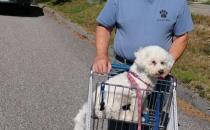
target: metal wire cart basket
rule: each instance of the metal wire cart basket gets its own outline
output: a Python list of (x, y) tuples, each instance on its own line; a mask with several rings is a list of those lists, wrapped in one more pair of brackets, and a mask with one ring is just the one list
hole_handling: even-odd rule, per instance
[[(86, 117), (86, 130), (138, 130), (138, 107), (136, 92), (135, 88), (128, 86), (124, 86), (116, 84), (112, 84), (106, 83), (107, 79), (118, 74), (129, 70), (129, 66), (116, 64), (113, 64), (112, 67), (115, 70), (107, 75), (99, 75), (95, 74), (91, 71), (89, 83), (88, 102), (88, 107)], [(156, 85), (154, 90), (140, 90), (142, 94), (144, 100), (142, 109), (141, 114), (141, 130), (178, 130), (177, 112), (176, 95), (176, 81), (174, 77), (169, 75), (164, 79), (159, 79)]]

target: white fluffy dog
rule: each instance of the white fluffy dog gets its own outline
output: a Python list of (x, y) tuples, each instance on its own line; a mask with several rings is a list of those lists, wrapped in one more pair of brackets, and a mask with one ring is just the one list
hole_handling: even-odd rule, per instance
[[(95, 115), (99, 117), (105, 116), (106, 118), (110, 118), (120, 120), (129, 121), (133, 121), (138, 122), (138, 114), (136, 106), (137, 102), (136, 97), (136, 92), (134, 89), (118, 87), (114, 87), (114, 84), (125, 86), (132, 86), (128, 78), (128, 71), (120, 74), (113, 77), (106, 81), (107, 84), (113, 84), (105, 87), (104, 96), (105, 106), (103, 110), (100, 110), (101, 90), (99, 86), (93, 95), (97, 96), (93, 98), (93, 102), (96, 98), (95, 111)], [(135, 81), (138, 85), (143, 90), (153, 89), (156, 83), (158, 77), (166, 75), (170, 70), (173, 65), (174, 61), (171, 55), (165, 50), (158, 46), (149, 46), (138, 50), (135, 54), (136, 58), (133, 65), (131, 66), (129, 71), (135, 73), (138, 77), (138, 78), (133, 75), (132, 76)], [(87, 107), (85, 103), (82, 108), (74, 119), (75, 125), (74, 130), (85, 130), (85, 115)], [(144, 106), (143, 106), (147, 93), (141, 91), (142, 101), (142, 110), (144, 110)], [(129, 109), (123, 109), (123, 106), (129, 105)]]

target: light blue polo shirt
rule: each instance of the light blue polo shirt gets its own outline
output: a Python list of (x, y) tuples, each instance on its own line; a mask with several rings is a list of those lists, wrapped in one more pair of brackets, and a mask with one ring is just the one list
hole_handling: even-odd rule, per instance
[(169, 49), (172, 43), (172, 37), (181, 35), (192, 30), (193, 28), (193, 24), (191, 16), (186, 0), (108, 0), (105, 6), (97, 18), (97, 21), (101, 24), (106, 27), (117, 27), (114, 43), (114, 51), (119, 55), (125, 58), (130, 60), (134, 60), (134, 52), (138, 50), (139, 48), (144, 47), (150, 45), (158, 45), (162, 47), (167, 50)]

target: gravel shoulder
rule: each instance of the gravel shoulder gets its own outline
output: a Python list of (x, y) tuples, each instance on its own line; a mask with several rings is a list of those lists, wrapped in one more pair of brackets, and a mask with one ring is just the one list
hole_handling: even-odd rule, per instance
[(185, 114), (187, 113), (179, 109), (178, 110), (178, 116), (180, 127), (179, 125), (179, 130), (210, 130), (210, 122), (206, 120), (204, 120), (197, 118), (194, 117), (189, 114)]

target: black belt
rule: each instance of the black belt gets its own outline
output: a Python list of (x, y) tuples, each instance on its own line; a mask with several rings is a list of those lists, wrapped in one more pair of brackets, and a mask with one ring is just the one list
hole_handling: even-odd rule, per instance
[(129, 64), (127, 65), (132, 65), (133, 63), (133, 61), (129, 60), (126, 59), (116, 54), (115, 59), (116, 59), (121, 62), (124, 63)]

